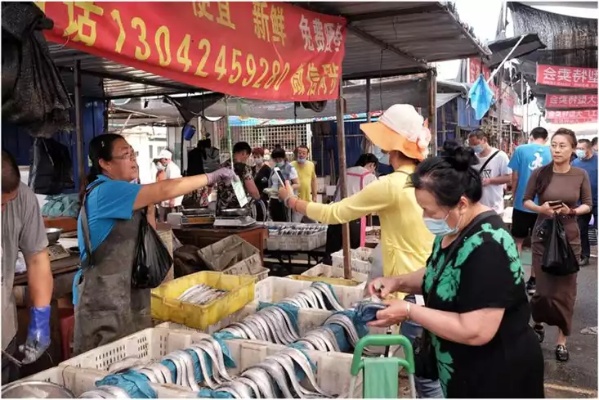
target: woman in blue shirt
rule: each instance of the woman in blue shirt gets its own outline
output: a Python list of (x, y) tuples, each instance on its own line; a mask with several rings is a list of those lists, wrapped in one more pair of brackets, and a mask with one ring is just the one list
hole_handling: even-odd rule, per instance
[[(79, 354), (151, 326), (150, 301), (150, 290), (131, 288), (131, 272), (136, 256), (136, 247), (143, 210), (162, 201), (184, 195), (202, 187), (213, 184), (222, 179), (232, 179), (235, 173), (230, 169), (220, 169), (212, 173), (162, 181), (145, 185), (130, 183), (138, 177), (138, 170), (135, 151), (122, 136), (115, 134), (103, 134), (92, 139), (89, 146), (89, 157), (92, 163), (78, 224), (78, 237), (82, 269), (81, 277), (76, 277), (77, 290), (75, 312), (74, 353)], [(83, 212), (87, 220), (84, 228)], [(91, 249), (86, 248), (88, 238)]]

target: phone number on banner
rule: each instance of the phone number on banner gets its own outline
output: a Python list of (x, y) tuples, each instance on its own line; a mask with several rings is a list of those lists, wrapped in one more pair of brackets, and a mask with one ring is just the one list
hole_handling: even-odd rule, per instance
[[(180, 81), (199, 86), (200, 82), (189, 76), (204, 78), (207, 87), (217, 87), (213, 90), (226, 92), (229, 85), (243, 88), (236, 92), (259, 95), (259, 91), (279, 91), (284, 82), (289, 82), (284, 95), (294, 97), (335, 97), (338, 88), (340, 67), (337, 63), (331, 62), (320, 64), (313, 62), (302, 63), (293, 70), (290, 63), (282, 60), (280, 52), (271, 51), (278, 59), (255, 55), (251, 52), (241, 50), (239, 44), (223, 44), (223, 27), (229, 27), (228, 35), (237, 35), (228, 10), (228, 2), (226, 7), (227, 15), (220, 14), (216, 21), (220, 29), (216, 29), (214, 37), (196, 37), (177, 28), (170, 28), (166, 25), (148, 24), (145, 19), (156, 21), (155, 17), (131, 16), (133, 8), (112, 8), (109, 13), (102, 2), (58, 2), (66, 11), (64, 27), (59, 18), (56, 29), (80, 48), (95, 49), (107, 58), (114, 58), (125, 64), (133, 58), (138, 61), (141, 69), (158, 68), (157, 75), (176, 76)], [(98, 32), (100, 20), (108, 17), (111, 27)], [(37, 2), (38, 6), (45, 11), (51, 3)], [(198, 16), (197, 2), (188, 13)], [(260, 53), (265, 53), (264, 49), (272, 49), (261, 45)], [(247, 42), (256, 42), (252, 36)], [(224, 7), (219, 3), (219, 11)], [(202, 19), (201, 24), (209, 23)], [(238, 39), (229, 41), (239, 43)], [(98, 17), (97, 21), (93, 19), (94, 15)]]

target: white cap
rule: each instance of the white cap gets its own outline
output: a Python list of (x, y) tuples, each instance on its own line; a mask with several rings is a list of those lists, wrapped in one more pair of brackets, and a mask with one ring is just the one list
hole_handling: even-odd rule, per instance
[(172, 153), (169, 151), (165, 149), (163, 149), (158, 155), (156, 158), (157, 159), (165, 159), (172, 160)]

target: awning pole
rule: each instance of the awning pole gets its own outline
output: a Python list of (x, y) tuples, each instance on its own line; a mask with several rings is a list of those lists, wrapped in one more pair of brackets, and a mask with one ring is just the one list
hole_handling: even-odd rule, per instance
[(433, 68), (428, 70), (427, 74), (428, 76), (428, 86), (429, 91), (428, 95), (428, 108), (429, 112), (428, 119), (428, 127), (430, 131), (431, 137), (431, 155), (436, 157), (438, 149), (437, 126), (436, 92), (437, 92), (437, 70)]
[[(367, 77), (366, 84), (366, 122), (371, 124), (371, 79)], [(364, 134), (363, 145), (363, 152), (372, 152), (371, 149), (371, 144), (367, 137)]]
[[(346, 176), (346, 156), (345, 141), (344, 116), (342, 79), (339, 80), (339, 96), (337, 102), (337, 138), (338, 146), (340, 199), (347, 197)], [(342, 239), (344, 263), (344, 279), (352, 279), (350, 248), (350, 244), (349, 223), (342, 224)]]
[(79, 184), (80, 189), (84, 186), (86, 181), (85, 176), (84, 151), (82, 118), (81, 89), (81, 64), (80, 60), (76, 60), (74, 70), (74, 89), (75, 111), (76, 128), (75, 129), (77, 148), (78, 174)]

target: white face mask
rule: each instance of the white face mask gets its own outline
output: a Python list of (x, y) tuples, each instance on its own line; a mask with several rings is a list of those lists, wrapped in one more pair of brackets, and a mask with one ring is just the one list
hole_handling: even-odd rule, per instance
[(255, 164), (259, 166), (263, 164), (264, 162), (263, 158), (259, 157), (255, 158), (254, 159)]
[(162, 165), (162, 163), (158, 163), (157, 162), (156, 167), (158, 171), (162, 171), (165, 170), (165, 166)]

